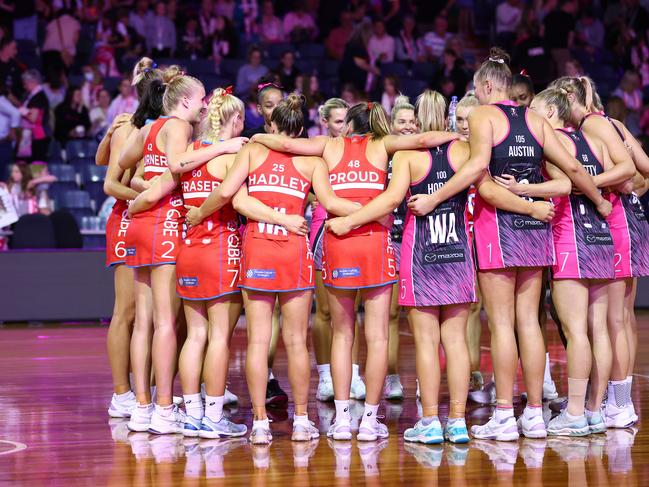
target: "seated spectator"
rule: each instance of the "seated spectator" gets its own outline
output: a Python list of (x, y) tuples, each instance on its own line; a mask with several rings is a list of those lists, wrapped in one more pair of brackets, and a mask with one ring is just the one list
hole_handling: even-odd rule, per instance
[(585, 72), (581, 65), (576, 59), (570, 59), (565, 62), (564, 67), (564, 71), (566, 76), (573, 77), (580, 77), (585, 75)]
[(111, 101), (110, 93), (105, 89), (103, 88), (99, 91), (97, 104), (89, 111), (89, 117), (91, 124), (90, 134), (96, 138), (102, 137), (108, 127), (107, 119), (108, 115), (108, 111)]
[(238, 38), (231, 20), (224, 16), (217, 16), (214, 20), (214, 31), (212, 37), (212, 56), (217, 64), (224, 58), (231, 58), (237, 55), (238, 42)]
[(421, 55), (419, 51), (419, 44), (420, 40), (417, 31), (416, 22), (413, 16), (408, 15), (404, 17), (403, 26), (396, 39), (396, 58), (398, 61), (407, 62), (411, 64), (419, 62)]
[(138, 105), (138, 101), (137, 99), (129, 78), (125, 78), (120, 82), (119, 89), (119, 94), (112, 102), (109, 108), (106, 122), (110, 124), (117, 115), (124, 113), (134, 113)]
[(73, 64), (76, 54), (76, 48), (79, 37), (81, 26), (77, 19), (72, 16), (67, 9), (61, 8), (55, 12), (51, 21), (47, 24), (46, 29), (45, 39), (42, 50), (43, 65), (51, 69), (59, 68), (66, 71)]
[(135, 10), (129, 14), (129, 25), (134, 29), (138, 36), (145, 39), (147, 32), (147, 26), (153, 22), (154, 15), (149, 8), (149, 0), (137, 0), (135, 3)]
[(469, 77), (464, 68), (465, 63), (463, 59), (458, 57), (455, 51), (450, 48), (445, 48), (441, 61), (441, 75), (451, 79), (456, 89), (454, 95), (459, 97), (464, 96), (465, 88), (469, 80)]
[(204, 55), (204, 39), (199, 29), (198, 19), (194, 18), (188, 18), (185, 25), (185, 28), (180, 36), (180, 42), (178, 48), (179, 56), (185, 58), (196, 59)]
[(58, 70), (47, 70), (45, 77), (46, 81), (43, 84), (43, 90), (47, 96), (50, 108), (53, 111), (64, 100), (66, 93), (66, 83), (67, 81), (63, 72)]
[(642, 88), (649, 86), (649, 47), (645, 38), (640, 37), (635, 40), (631, 49), (631, 64), (636, 71), (640, 74)]
[(376, 65), (383, 63), (391, 63), (394, 61), (395, 53), (395, 41), (393, 37), (386, 33), (385, 24), (380, 19), (374, 22), (373, 28), (373, 33), (368, 42), (368, 51), (370, 58), (370, 62)]
[(236, 90), (240, 97), (245, 97), (255, 87), (257, 81), (268, 73), (268, 68), (261, 64), (262, 56), (261, 50), (257, 46), (252, 46), (248, 52), (248, 63), (242, 66), (237, 74)]
[(589, 52), (593, 53), (603, 48), (604, 44), (604, 28), (603, 24), (596, 16), (592, 7), (584, 10), (579, 20), (576, 25), (577, 44)]
[(220, 15), (224, 16), (232, 21), (234, 20), (234, 15), (236, 6), (236, 2), (233, 0), (216, 0), (214, 9), (216, 15)]
[(297, 76), (300, 75), (300, 71), (294, 66), (295, 59), (293, 51), (289, 51), (287, 50), (282, 53), (280, 60), (280, 64), (277, 69), (280, 84), (286, 92), (291, 92), (295, 90)]
[(0, 182), (0, 185), (9, 192), (18, 217), (28, 214), (38, 213), (38, 202), (30, 184), (32, 177), (29, 165), (24, 164), (11, 164), (9, 176), (6, 182)]
[(265, 0), (262, 4), (262, 14), (259, 22), (258, 31), (259, 37), (261, 42), (267, 44), (284, 42), (285, 38), (282, 21), (276, 16), (274, 10), (274, 5), (272, 0)]
[(358, 91), (354, 85), (350, 83), (348, 83), (342, 86), (341, 93), (341, 97), (350, 107), (360, 102), (360, 97)]
[(462, 89), (465, 87), (456, 87), (452, 79), (447, 77), (445, 77), (440, 80), (438, 84), (439, 87), (438, 91), (445, 97), (450, 100), (452, 96), (456, 95), (456, 93), (465, 91)]
[(48, 167), (46, 163), (34, 163), (30, 165), (30, 170), (32, 177), (28, 185), (28, 189), (36, 196), (38, 211), (42, 214), (50, 214), (53, 207), (53, 203), (49, 196), (48, 190), (51, 183), (56, 182), (57, 178), (53, 175), (49, 173)]
[(310, 42), (314, 40), (319, 32), (312, 16), (305, 11), (304, 0), (296, 0), (293, 11), (288, 12), (284, 18), (283, 25), (283, 29), (285, 34), (291, 42), (298, 43)]
[(91, 124), (87, 108), (83, 105), (80, 87), (73, 86), (68, 88), (65, 99), (55, 110), (55, 137), (64, 147), (68, 140), (86, 138), (89, 134)]
[(11, 103), (7, 97), (7, 92), (1, 80), (0, 81), (0, 180), (4, 180), (7, 175), (7, 168), (13, 161), (13, 145), (16, 140), (17, 135), (16, 131), (20, 127), (21, 121), (21, 115), (19, 110)]
[(533, 81), (536, 92), (545, 89), (546, 85), (556, 78), (556, 66), (548, 48), (540, 34), (540, 28), (539, 24), (533, 21), (527, 21), (520, 24), (517, 38), (514, 44), (512, 52), (512, 64), (518, 71), (525, 70), (529, 75)]
[(345, 10), (340, 14), (340, 25), (331, 30), (327, 38), (325, 43), (328, 55), (333, 59), (340, 61), (342, 60), (346, 44), (349, 40), (354, 29), (352, 15), (349, 11)]
[(620, 97), (623, 101), (628, 111), (632, 113), (638, 113), (643, 106), (643, 102), (640, 79), (638, 73), (631, 71), (626, 71), (617, 89), (613, 93), (614, 96)]
[(160, 1), (155, 4), (155, 14), (151, 22), (147, 25), (146, 38), (147, 48), (153, 58), (171, 57), (175, 51), (177, 43), (176, 38), (176, 29), (174, 24), (168, 16), (167, 3)]
[(399, 81), (397, 77), (389, 75), (385, 77), (383, 83), (383, 91), (381, 99), (381, 103), (383, 107), (387, 113), (391, 113), (392, 109), (394, 106), (396, 99), (400, 94), (400, 90)]
[(38, 71), (33, 69), (25, 72), (22, 76), (23, 85), (26, 93), (26, 97), (20, 108), (22, 119), (22, 127), (21, 140), (17, 152), (19, 156), (32, 161), (46, 161), (49, 147), (50, 134), (49, 119), (49, 102), (43, 90), (41, 83), (41, 76)]
[(506, 0), (498, 5), (496, 9), (496, 44), (509, 51), (513, 44), (516, 34), (517, 29), (521, 21), (523, 12), (520, 4), (520, 0)]
[(103, 17), (97, 24), (95, 51), (96, 61), (102, 74), (107, 77), (115, 77), (120, 75), (117, 63), (117, 55), (118, 49), (122, 49), (128, 45), (129, 39), (127, 35), (125, 36), (117, 27), (117, 23), (109, 17)]
[(90, 110), (97, 106), (98, 100), (98, 96), (101, 90), (103, 90), (103, 78), (97, 66), (95, 65), (87, 65), (82, 68), (82, 71), (84, 78), (81, 88), (82, 97), (84, 105)]
[(24, 93), (21, 77), (21, 68), (16, 60), (17, 50), (17, 46), (15, 40), (8, 36), (0, 40), (0, 80), (7, 91), (7, 97), (14, 105), (18, 105), (20, 101), (23, 97)]
[(448, 26), (448, 22), (445, 16), (439, 16), (435, 17), (434, 27), (433, 31), (425, 33), (421, 43), (423, 52), (423, 54), (428, 61), (436, 61), (440, 58), (447, 43), (451, 36), (451, 34), (447, 32)]

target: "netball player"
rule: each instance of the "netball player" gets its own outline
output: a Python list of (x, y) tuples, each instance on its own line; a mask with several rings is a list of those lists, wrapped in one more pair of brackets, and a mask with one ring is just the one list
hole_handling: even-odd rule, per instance
[[(128, 427), (136, 431), (150, 431), (158, 434), (177, 433), (183, 428), (176, 421), (181, 418), (172, 402), (172, 386), (176, 360), (176, 343), (175, 324), (180, 305), (175, 289), (175, 266), (180, 242), (184, 213), (182, 194), (177, 190), (163, 198), (153, 207), (134, 216), (127, 237), (127, 265), (136, 268), (136, 318), (131, 347), (131, 356), (136, 384), (137, 406)], [(197, 123), (205, 106), (203, 85), (197, 79), (180, 74), (164, 85), (156, 80), (151, 87), (163, 93), (162, 102), (165, 116), (131, 134), (118, 164), (125, 169), (134, 166), (140, 159), (144, 158), (144, 177), (148, 180), (162, 174), (169, 168), (173, 171), (185, 166), (193, 169), (220, 154), (225, 144), (209, 146), (192, 151), (186, 151), (192, 135), (192, 123)], [(157, 402), (154, 408), (150, 401), (148, 359), (148, 344), (154, 325), (151, 355), (157, 386)]]
[[(335, 391), (336, 420), (327, 435), (341, 441), (352, 439), (349, 406), (349, 394), (351, 379), (351, 350), (354, 337), (356, 291), (361, 290), (365, 311), (365, 333), (367, 345), (366, 380), (367, 389), (364, 413), (357, 438), (362, 441), (371, 441), (388, 436), (387, 428), (377, 420), (377, 414), (387, 368), (387, 334), (392, 287), (396, 280), (396, 266), (388, 230), (379, 223), (370, 223), (342, 238), (326, 232), (323, 247), (324, 282), (328, 289), (333, 331), (331, 366)], [(370, 102), (354, 105), (346, 114), (346, 133), (351, 136), (333, 138), (325, 137), (304, 140), (265, 134), (254, 136), (271, 149), (306, 155), (322, 155), (329, 169), (329, 179), (336, 194), (362, 204), (367, 203), (383, 191), (387, 178), (388, 155), (398, 150), (434, 146), (456, 139), (456, 134), (433, 132), (403, 136), (389, 135), (389, 125), (385, 112), (379, 103)]]
[[(552, 225), (556, 262), (552, 269), (552, 291), (553, 301), (567, 339), (568, 377), (568, 407), (548, 424), (548, 434), (571, 436), (582, 436), (592, 433), (601, 433), (606, 429), (598, 410), (586, 417), (584, 406), (588, 379), (591, 374), (591, 359), (594, 355), (596, 371), (593, 375), (593, 382), (606, 373), (601, 367), (609, 362), (610, 353), (606, 349), (604, 356), (600, 355), (600, 347), (594, 347), (592, 353), (587, 331), (594, 337), (607, 336), (606, 319), (608, 300), (608, 286), (614, 277), (613, 260), (613, 242), (608, 224), (597, 212), (591, 201), (582, 195), (569, 194), (571, 190), (570, 181), (565, 177), (537, 184), (518, 184), (510, 174), (495, 179), (518, 195), (529, 197), (553, 197), (557, 214)], [(603, 141), (596, 139), (591, 139), (579, 131), (566, 130), (570, 117), (570, 104), (565, 90), (551, 87), (536, 95), (530, 108), (544, 117), (556, 131), (560, 141), (573, 156), (595, 177), (611, 167)]]
[[(271, 330), (271, 316), (275, 301), (279, 297), (283, 321), (282, 333), (289, 361), (289, 377), (295, 405), (292, 441), (308, 441), (319, 437), (318, 431), (308, 420), (307, 408), (310, 371), (306, 339), (314, 282), (313, 255), (306, 237), (287, 232), (283, 226), (265, 224), (255, 213), (241, 207), (237, 196), (233, 201), (234, 207), (248, 218), (243, 242), (240, 286), (243, 290), (248, 332), (248, 346), (246, 360), (246, 375), (252, 402), (254, 419), (250, 439), (253, 444), (269, 444), (272, 440), (265, 404), (266, 368)], [(246, 192), (242, 184), (247, 180), (247, 192), (261, 202), (302, 222), (309, 189), (313, 183), (316, 195), (327, 211), (337, 214), (347, 214), (357, 208), (357, 204), (335, 196), (328, 183), (326, 167), (321, 159), (313, 157), (295, 157), (290, 154), (273, 151), (259, 144), (249, 144), (240, 151), (232, 168), (224, 181), (199, 208), (190, 209), (187, 220), (194, 225), (222, 206), (238, 191)], [(292, 94), (275, 108), (271, 118), (273, 131), (288, 137), (298, 137), (303, 129), (303, 96)]]
[(529, 107), (535, 94), (534, 91), (534, 87), (530, 76), (524, 70), (512, 77), (512, 84), (510, 90), (510, 99), (521, 106)]
[[(551, 229), (548, 224), (489, 205), (479, 193), (476, 197), (474, 229), (479, 270), (479, 281), (492, 334), (491, 347), (496, 384), (497, 404), (495, 413), (486, 425), (472, 427), (472, 433), (478, 439), (515, 440), (519, 437), (518, 426), (526, 437), (541, 438), (547, 435), (542, 415), (542, 388), (545, 353), (538, 318), (542, 268), (554, 264)], [(544, 158), (561, 168), (596, 206), (601, 215), (607, 216), (611, 209), (610, 203), (603, 198), (582, 166), (566, 152), (549, 125), (540, 117), (508, 99), (512, 79), (507, 54), (495, 47), (473, 77), (477, 96), (483, 106), (474, 109), (469, 121), (471, 157), (442, 188), (430, 195), (413, 195), (409, 204), (417, 216), (429, 213), (439, 204), (467, 187), (489, 168), (491, 175), (514, 174), (517, 181), (542, 182), (541, 167)], [(520, 353), (528, 395), (527, 405), (517, 424), (513, 414), (513, 389), (518, 360), (514, 335), (514, 326), (518, 331)]]
[[(399, 304), (407, 307), (409, 321), (415, 340), (417, 372), (422, 404), (422, 420), (404, 432), (404, 440), (430, 444), (443, 442), (445, 437), (453, 443), (466, 443), (469, 439), (464, 417), (470, 365), (465, 333), (470, 304), (476, 301), (476, 286), (472, 251), (468, 228), (467, 207), (468, 192), (464, 190), (443, 203), (429, 214), (416, 216), (410, 211), (406, 214), (400, 271)], [(465, 142), (453, 141), (425, 151), (402, 151), (395, 154), (393, 160), (393, 175), (388, 189), (360, 210), (347, 217), (330, 220), (327, 225), (335, 234), (344, 234), (392, 210), (409, 194), (430, 193), (439, 189), (469, 158), (469, 145)], [(446, 128), (445, 116), (446, 102), (439, 93), (428, 90), (417, 99), (417, 114), (422, 130), (442, 130)], [(446, 356), (450, 401), (449, 419), (444, 432), (438, 417), (440, 374), (439, 349), (440, 335)], [(492, 189), (496, 194), (493, 202), (501, 205), (512, 200), (517, 207), (528, 208), (535, 217), (548, 221), (553, 213), (551, 205), (544, 202), (529, 204), (498, 190), (491, 181)]]
[(111, 417), (129, 417), (136, 404), (129, 380), (129, 353), (132, 327), (135, 316), (134, 271), (125, 265), (126, 250), (125, 245), (126, 232), (130, 223), (127, 213), (128, 201), (133, 199), (139, 194), (128, 185), (132, 175), (131, 171), (125, 172), (119, 168), (118, 161), (121, 149), (128, 136), (133, 130), (141, 128), (149, 118), (156, 119), (160, 114), (160, 106), (150, 96), (146, 96), (151, 80), (162, 78), (162, 72), (154, 68), (153, 61), (145, 56), (134, 67), (132, 83), (135, 87), (140, 103), (133, 117), (120, 116), (121, 121), (112, 125), (105, 137), (105, 151), (97, 153), (98, 164), (103, 165), (103, 157), (107, 158), (108, 168), (104, 184), (105, 194), (117, 198), (106, 224), (106, 266), (115, 268), (114, 275), (115, 302), (107, 336), (108, 356), (112, 371), (114, 392), (108, 412)]
[[(312, 217), (310, 232), (310, 245), (314, 255), (316, 311), (312, 331), (312, 337), (319, 380), (315, 399), (322, 401), (332, 401), (334, 397), (333, 383), (331, 375), (330, 361), (332, 336), (331, 319), (327, 294), (323, 285), (322, 272), (322, 246), (324, 234), (324, 223), (327, 217), (327, 212), (321, 205), (317, 204)], [(337, 137), (341, 135), (345, 125), (345, 117), (349, 106), (344, 100), (337, 98), (330, 98), (319, 109), (319, 114), (330, 137)], [(352, 353), (352, 378), (350, 394), (350, 399), (365, 400), (365, 385), (360, 375), (360, 368), (358, 362), (358, 354), (359, 342), (358, 335), (359, 319), (355, 325), (355, 338)]]
[[(607, 427), (625, 428), (637, 420), (631, 400), (630, 348), (627, 321), (629, 296), (633, 291), (633, 278), (649, 274), (649, 262), (646, 257), (649, 251), (649, 228), (644, 217), (644, 209), (635, 195), (613, 192), (609, 194), (614, 209), (608, 220), (612, 234), (615, 254), (615, 281), (609, 287), (608, 329), (612, 354), (612, 363), (608, 385), (608, 397), (604, 411), (604, 419)], [(598, 138), (605, 144), (615, 168), (593, 178), (599, 188), (614, 187), (630, 179), (635, 173), (634, 159), (643, 162), (642, 157), (632, 158), (625, 144), (627, 138), (623, 125), (610, 119), (597, 110), (596, 93), (589, 79), (585, 78), (560, 78), (552, 84), (567, 91), (571, 110), (570, 121), (587, 136)], [(597, 412), (604, 393), (605, 377), (600, 377), (599, 386), (594, 389), (591, 384), (586, 412)]]

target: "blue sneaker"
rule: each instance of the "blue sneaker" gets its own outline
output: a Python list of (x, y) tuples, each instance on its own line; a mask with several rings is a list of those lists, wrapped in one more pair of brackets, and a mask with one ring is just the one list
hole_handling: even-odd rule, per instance
[(228, 437), (239, 437), (244, 436), (247, 432), (247, 427), (244, 425), (235, 424), (223, 415), (217, 423), (206, 416), (204, 416), (202, 420), (199, 436), (202, 438), (212, 439)]
[(559, 436), (585, 436), (591, 433), (588, 422), (584, 414), (573, 418), (568, 418), (567, 408), (566, 410), (564, 410), (556, 417), (549, 422), (547, 430), (548, 434)]
[(589, 429), (591, 434), (595, 434), (606, 433), (607, 428), (600, 410), (593, 412), (586, 409), (585, 414), (588, 423)]
[(202, 418), (197, 418), (187, 415), (186, 415), (182, 433), (187, 437), (198, 437), (201, 429)]
[(451, 443), (462, 444), (469, 442), (469, 437), (468, 432), (464, 418), (460, 418), (452, 421), (452, 423), (450, 419), (447, 423), (444, 433), (444, 438)]
[(416, 423), (413, 428), (408, 428), (404, 433), (404, 440), (410, 442), (417, 442), (427, 444), (441, 444), (444, 440), (441, 424), (437, 418), (427, 420), (424, 418)]

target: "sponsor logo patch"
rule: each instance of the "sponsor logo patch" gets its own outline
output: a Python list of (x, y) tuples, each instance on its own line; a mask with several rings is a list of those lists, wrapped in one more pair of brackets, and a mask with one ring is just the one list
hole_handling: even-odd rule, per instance
[(516, 217), (513, 221), (513, 226), (515, 230), (543, 230), (547, 228), (547, 223), (531, 218)]
[(136, 254), (136, 248), (132, 247), (126, 249), (126, 255), (131, 256), (135, 256)]
[(277, 276), (275, 270), (271, 269), (248, 269), (246, 273), (246, 278), (263, 279), (273, 279)]
[(446, 250), (442, 250), (424, 253), (423, 257), (424, 265), (441, 264), (460, 262), (464, 262), (466, 258), (464, 249), (448, 249)]
[(178, 279), (179, 285), (183, 287), (194, 287), (198, 286), (198, 278), (196, 277), (182, 277)]
[(332, 273), (332, 278), (335, 279), (351, 277), (357, 277), (361, 276), (361, 272), (359, 267), (355, 267), (353, 268), (342, 268), (334, 269)]

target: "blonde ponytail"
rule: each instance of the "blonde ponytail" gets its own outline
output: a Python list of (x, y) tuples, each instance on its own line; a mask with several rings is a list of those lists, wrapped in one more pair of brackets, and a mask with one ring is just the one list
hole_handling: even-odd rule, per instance
[(442, 131), (446, 130), (446, 100), (439, 92), (428, 89), (418, 96), (415, 106), (418, 119), (422, 131)]
[(201, 123), (200, 132), (200, 139), (209, 142), (215, 142), (221, 139), (221, 132), (224, 125), (237, 113), (244, 115), (245, 107), (243, 102), (232, 94), (232, 87), (226, 88), (216, 88), (212, 93), (207, 109), (207, 114)]

